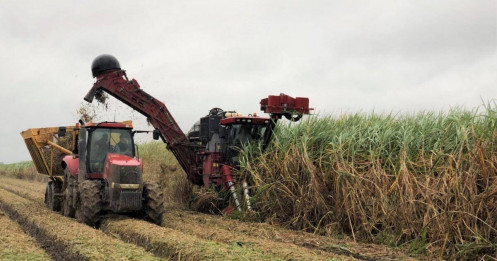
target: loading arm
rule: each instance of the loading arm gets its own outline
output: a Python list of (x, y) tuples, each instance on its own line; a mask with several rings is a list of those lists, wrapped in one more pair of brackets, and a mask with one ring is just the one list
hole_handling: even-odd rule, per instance
[(147, 117), (149, 121), (155, 129), (159, 131), (161, 139), (166, 143), (184, 170), (187, 174), (189, 180), (196, 185), (203, 185), (201, 172), (196, 166), (196, 156), (193, 150), (190, 146), (187, 138), (171, 115), (165, 104), (150, 95), (141, 89), (139, 83), (134, 79), (129, 81), (124, 70), (111, 70), (97, 76), (97, 80), (84, 99), (91, 103), (96, 94), (100, 91), (104, 91)]

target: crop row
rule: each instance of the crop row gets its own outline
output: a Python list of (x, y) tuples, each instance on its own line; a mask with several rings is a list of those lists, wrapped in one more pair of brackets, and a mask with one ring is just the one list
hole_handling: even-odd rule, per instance
[(10, 218), (15, 220), (25, 229), (33, 232), (37, 237), (37, 239), (51, 245), (51, 254), (57, 255), (56, 259), (90, 260), (156, 260), (154, 256), (143, 249), (132, 244), (129, 244), (115, 238), (107, 235), (103, 232), (77, 222), (73, 219), (65, 217), (47, 209), (37, 202), (26, 199), (5, 190), (0, 190), (0, 205)]
[[(177, 257), (197, 259), (227, 258), (234, 259), (238, 257), (271, 258), (285, 257), (290, 256), (294, 259), (307, 260), (333, 258), (335, 254), (324, 251), (307, 249), (289, 242), (284, 243), (280, 241), (262, 237), (257, 238), (248, 234), (231, 232), (229, 226), (226, 230), (214, 224), (210, 225), (203, 219), (189, 218), (194, 213), (186, 214), (186, 218), (176, 210), (171, 212), (167, 212), (164, 218), (163, 227), (158, 227), (152, 224), (140, 220), (117, 218), (107, 218), (101, 226), (101, 230), (108, 234), (116, 235), (125, 241), (139, 245), (159, 256)], [(43, 194), (39, 191), (28, 190), (20, 186), (14, 186), (7, 184), (0, 184), (0, 188), (41, 204), (43, 199)], [(346, 248), (348, 247), (333, 244), (329, 243), (322, 248), (335, 247), (335, 251), (345, 255), (362, 257)], [(234, 224), (244, 224), (231, 220), (231, 228), (235, 228)], [(209, 215), (201, 214), (200, 216), (204, 215), (209, 219)], [(215, 220), (220, 221), (215, 217), (211, 217)]]
[[(188, 259), (192, 260), (209, 259), (222, 259), (227, 258), (231, 260), (252, 258), (259, 259), (278, 259), (278, 256), (267, 255), (256, 249), (249, 247), (242, 247), (237, 244), (221, 244), (211, 241), (198, 238), (194, 236), (185, 234), (179, 231), (170, 228), (160, 227), (145, 221), (128, 218), (116, 217), (108, 216), (100, 228), (104, 233), (115, 236), (125, 241), (142, 247), (160, 257), (168, 257), (176, 259)], [(39, 192), (33, 191), (29, 191), (20, 187), (11, 186), (0, 184), (0, 188), (32, 201), (31, 204), (36, 204), (41, 208), (43, 197)], [(58, 215), (56, 212), (51, 213)]]
[(9, 219), (9, 218), (4, 212), (0, 211), (0, 226), (2, 229), (2, 233), (0, 233), (0, 260), (51, 260), (49, 255), (42, 249), (38, 245), (35, 239), (25, 233), (18, 224)]
[[(216, 240), (210, 240), (207, 238), (202, 238), (167, 227), (159, 227), (153, 224), (140, 220), (118, 217), (107, 217), (100, 228), (104, 232), (110, 235), (116, 236), (124, 241), (138, 245), (160, 257), (167, 257), (177, 259), (190, 259), (194, 260), (207, 259), (228, 259), (232, 260), (243, 259), (284, 259), (289, 256), (298, 259), (316, 260), (321, 259), (330, 258), (336, 255), (325, 254), (301, 253), (290, 250), (296, 246), (288, 245), (280, 245), (280, 250), (267, 248), (261, 249), (256, 245), (235, 240), (220, 242)], [(7, 184), (0, 184), (0, 188), (16, 194), (32, 201), (42, 207), (43, 195), (38, 191), (28, 190), (20, 186), (14, 186)], [(184, 227), (188, 227), (192, 224), (184, 224)], [(18, 180), (13, 182), (20, 183)]]
[[(212, 241), (221, 246), (232, 246), (226, 252), (232, 252), (242, 246), (242, 250), (249, 248), (256, 250), (258, 259), (265, 256), (278, 257), (291, 257), (295, 259), (309, 260), (316, 259), (331, 259), (337, 256), (363, 259), (388, 258), (400, 258), (404, 255), (387, 247), (369, 244), (358, 244), (347, 238), (338, 239), (310, 234), (305, 232), (288, 230), (277, 226), (263, 223), (251, 223), (228, 219), (222, 217), (184, 210), (174, 209), (167, 209), (164, 217), (163, 228), (159, 229), (155, 226), (139, 220), (125, 219), (109, 219), (103, 224), (102, 229), (107, 232), (118, 236), (127, 241), (139, 244), (161, 256), (177, 257), (179, 255), (200, 258), (201, 253), (209, 253), (209, 251), (197, 251), (200, 244), (195, 242), (195, 247), (191, 247), (187, 244), (192, 241), (192, 237), (200, 242), (207, 241)], [(10, 179), (3, 179), (5, 185), (0, 184), (0, 188), (7, 189), (17, 194), (41, 203), (43, 199), (42, 186), (35, 184), (31, 190), (27, 189), (31, 183), (22, 180)], [(181, 243), (186, 247), (176, 246), (171, 247), (176, 251), (170, 251), (168, 246), (169, 242), (168, 235), (177, 238), (186, 237), (187, 243)], [(247, 250), (239, 254), (248, 255)], [(155, 237), (150, 236), (155, 233)]]

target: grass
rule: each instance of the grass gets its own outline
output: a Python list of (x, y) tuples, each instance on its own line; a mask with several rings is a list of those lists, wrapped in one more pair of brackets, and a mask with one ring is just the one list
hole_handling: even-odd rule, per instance
[(0, 165), (0, 175), (13, 177), (16, 178), (21, 179), (25, 179), (41, 181), (46, 181), (48, 180), (46, 176), (37, 173), (36, 169), (34, 166), (32, 161), (25, 161), (21, 162), (8, 164), (4, 164)]
[(322, 234), (344, 233), (359, 241), (386, 243), (398, 246), (409, 245), (413, 254), (426, 252), (442, 257), (463, 258), (497, 254), (497, 104), (489, 103), (471, 111), (456, 108), (444, 113), (424, 112), (406, 115), (356, 114), (308, 118), (297, 124), (279, 125), (272, 143), (264, 153), (258, 146), (247, 146), (243, 152), (242, 171), (251, 181), (258, 198), (254, 205), (260, 216), (260, 220), (269, 220), (291, 228)]

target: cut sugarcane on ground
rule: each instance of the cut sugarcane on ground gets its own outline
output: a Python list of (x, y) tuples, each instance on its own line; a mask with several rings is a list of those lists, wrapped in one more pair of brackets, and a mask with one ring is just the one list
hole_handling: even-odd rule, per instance
[[(389, 248), (363, 244), (357, 244), (349, 240), (331, 240), (325, 237), (315, 236), (311, 234), (287, 230), (274, 226), (243, 222), (218, 216), (210, 215), (174, 208), (169, 208), (164, 219), (162, 228), (144, 221), (123, 217), (108, 216), (100, 229), (106, 234), (117, 237), (123, 241), (138, 245), (160, 257), (169, 257), (175, 259), (180, 256), (184, 259), (207, 259), (218, 258), (243, 259), (251, 258), (258, 259), (328, 260), (333, 259), (364, 259), (368, 260), (380, 257), (389, 259), (406, 258), (403, 254)], [(36, 204), (36, 208), (43, 208), (43, 188), (42, 183), (34, 183), (30, 181), (7, 178), (1, 178), (0, 192), (11, 193), (28, 201), (23, 204)], [(34, 209), (33, 205), (28, 206)]]

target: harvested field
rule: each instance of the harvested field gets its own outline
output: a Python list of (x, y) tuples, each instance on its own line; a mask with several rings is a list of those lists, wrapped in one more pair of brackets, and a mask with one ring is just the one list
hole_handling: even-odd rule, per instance
[(10, 218), (16, 221), (26, 230), (35, 236), (37, 240), (47, 246), (46, 250), (52, 255), (52, 258), (59, 260), (123, 260), (156, 260), (154, 256), (143, 249), (134, 245), (123, 242), (107, 235), (100, 231), (79, 223), (73, 219), (67, 218), (45, 208), (39, 203), (30, 201), (12, 193), (2, 190), (0, 194), (0, 206)]
[(268, 259), (284, 259), (280, 256), (266, 254), (259, 250), (249, 247), (244, 247), (236, 242), (229, 244), (221, 244), (208, 240), (203, 240), (197, 237), (180, 232), (181, 231), (156, 226), (147, 222), (130, 219), (107, 219), (102, 225), (101, 229), (109, 233), (115, 233), (122, 239), (126, 241), (141, 245), (160, 256), (169, 257), (173, 259), (202, 260), (210, 260), (225, 259), (229, 260)]
[[(108, 218), (103, 223), (101, 229), (108, 234), (118, 237), (124, 241), (139, 245), (158, 256), (176, 259), (238, 259), (313, 260), (352, 259), (373, 260), (378, 258), (383, 259), (405, 259), (405, 256), (386, 247), (355, 244), (350, 240), (332, 240), (328, 237), (315, 236), (311, 234), (296, 231), (292, 231), (265, 224), (248, 223), (211, 215), (176, 209), (167, 209), (162, 228), (143, 221), (126, 218)], [(43, 203), (43, 195), (44, 187), (42, 183), (35, 184), (29, 189), (31, 183), (21, 180), (1, 178), (0, 189), (6, 188), (15, 193), (33, 201), (41, 207)]]
[[(33, 202), (34, 203), (38, 203), (44, 206), (44, 191), (45, 189), (40, 190), (42, 189), (29, 190), (29, 189), (19, 185), (14, 184), (18, 182), (11, 182), (14, 180), (6, 180), (2, 178), (1, 180), (5, 182), (1, 183), (0, 184), (0, 189), (4, 190), (17, 195), (21, 197), (29, 200)], [(21, 185), (25, 185), (27, 184), (23, 184)]]
[(184, 210), (174, 209), (168, 209), (164, 216), (163, 226), (175, 229), (182, 229), (183, 232), (189, 233), (203, 238), (210, 239), (222, 242), (230, 242), (234, 240), (248, 244), (271, 246), (277, 248), (287, 245), (291, 245), (299, 246), (292, 249), (286, 249), (282, 251), (292, 255), (300, 251), (304, 251), (303, 248), (312, 249), (322, 253), (331, 253), (344, 255), (364, 260), (375, 259), (406, 259), (406, 256), (401, 251), (372, 244), (360, 244), (347, 237), (335, 238), (316, 235), (307, 232), (290, 230), (275, 225), (271, 225), (264, 223), (252, 223), (229, 219), (217, 216)]
[(9, 178), (1, 177), (0, 175), (0, 181), (1, 179), (0, 186), (1, 186), (6, 189), (19, 190), (27, 191), (31, 193), (37, 197), (35, 198), (43, 198), (44, 196), (45, 191), (46, 187), (46, 183), (29, 181), (16, 179), (14, 178)]
[(0, 233), (0, 260), (51, 260), (50, 256), (42, 249), (38, 245), (35, 239), (24, 233), (18, 224), (9, 219), (7, 215), (2, 211), (0, 211), (0, 226), (2, 229), (2, 233)]

